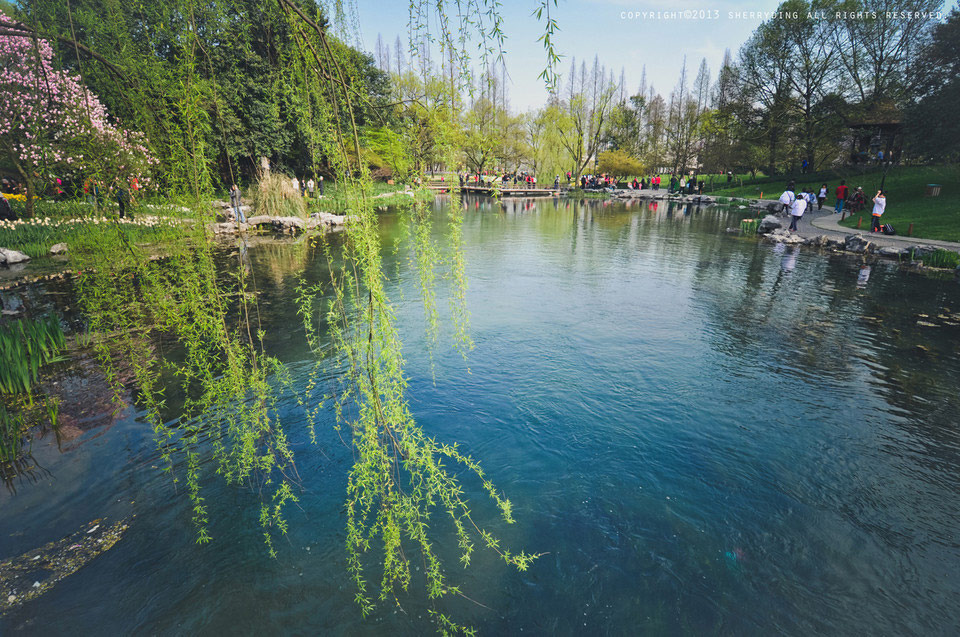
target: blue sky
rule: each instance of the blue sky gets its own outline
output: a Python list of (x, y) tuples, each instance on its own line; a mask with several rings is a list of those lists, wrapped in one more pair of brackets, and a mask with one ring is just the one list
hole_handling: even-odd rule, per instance
[[(591, 64), (595, 55), (618, 76), (624, 66), (627, 88), (633, 92), (639, 87), (643, 64), (647, 65), (647, 79), (665, 96), (676, 84), (685, 54), (691, 82), (702, 58), (706, 58), (713, 77), (721, 63), (725, 49), (730, 48), (735, 55), (739, 47), (762, 20), (758, 17), (729, 18), (729, 12), (774, 11), (779, 4), (778, 0), (709, 0), (702, 2), (676, 3), (665, 0), (560, 0), (554, 13), (561, 31), (555, 36), (555, 45), (564, 58), (560, 65), (561, 74), (566, 75), (573, 57)], [(543, 27), (531, 13), (538, 3), (533, 0), (504, 1), (503, 9), (509, 97), (514, 110), (522, 111), (542, 105), (546, 97), (543, 81), (536, 79), (546, 62), (542, 46), (537, 40)], [(362, 47), (372, 53), (379, 33), (391, 45), (398, 35), (407, 43), (408, 2), (404, 0), (357, 0), (357, 17)], [(685, 11), (710, 12), (711, 19), (673, 19), (636, 16), (641, 12)]]

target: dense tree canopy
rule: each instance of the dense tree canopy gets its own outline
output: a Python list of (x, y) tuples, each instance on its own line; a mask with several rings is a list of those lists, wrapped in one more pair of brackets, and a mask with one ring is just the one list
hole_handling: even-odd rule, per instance
[(909, 145), (916, 153), (930, 158), (955, 161), (960, 155), (960, 120), (957, 116), (957, 110), (960, 103), (960, 10), (953, 9), (944, 23), (935, 27), (928, 46), (921, 52), (919, 62), (914, 68), (917, 74), (917, 89), (918, 99), (910, 107), (907, 114), (908, 136)]

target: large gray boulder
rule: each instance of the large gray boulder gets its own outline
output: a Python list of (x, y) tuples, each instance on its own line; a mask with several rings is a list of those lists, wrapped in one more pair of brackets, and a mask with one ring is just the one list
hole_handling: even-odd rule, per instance
[(274, 217), (266, 215), (256, 215), (247, 219), (248, 226), (263, 226), (267, 225), (272, 226), (274, 230), (285, 231), (292, 231), (295, 229), (302, 229), (304, 226), (304, 221), (297, 217)]
[(778, 228), (767, 234), (766, 234), (764, 238), (769, 241), (791, 245), (804, 243), (805, 239), (799, 235), (791, 232), (789, 230)]
[(907, 256), (912, 255), (914, 259), (919, 260), (923, 257), (933, 253), (938, 249), (934, 246), (928, 245), (916, 245), (909, 248), (906, 251)]
[(25, 254), (15, 250), (3, 248), (0, 248), (0, 264), (12, 265), (30, 260), (30, 257)]
[(838, 239), (827, 239), (825, 247), (830, 248), (837, 250), (843, 250), (845, 247), (845, 241)]
[(767, 234), (777, 229), (782, 228), (782, 223), (778, 218), (772, 215), (767, 215), (759, 222), (757, 229), (757, 234)]
[(233, 233), (237, 231), (237, 224), (232, 222), (224, 222), (218, 223), (210, 224), (210, 227), (215, 234), (228, 234)]
[(884, 246), (877, 251), (880, 256), (891, 258), (898, 258), (904, 255), (904, 250), (900, 248), (889, 246)]
[(783, 208), (779, 201), (773, 200), (758, 199), (756, 200), (743, 200), (748, 202), (751, 207), (766, 211), (773, 214), (779, 214)]
[(57, 243), (50, 247), (50, 254), (55, 255), (64, 253), (68, 251), (68, 245), (62, 242), (61, 243)]
[(345, 225), (349, 217), (323, 212), (311, 214), (311, 218), (316, 220), (320, 225), (329, 226), (341, 226)]
[(826, 235), (816, 235), (818, 236), (811, 237), (804, 240), (804, 244), (815, 247), (827, 247), (829, 239)]
[(858, 234), (853, 235), (847, 235), (844, 240), (844, 250), (858, 254), (868, 254), (873, 253), (878, 249), (878, 245)]

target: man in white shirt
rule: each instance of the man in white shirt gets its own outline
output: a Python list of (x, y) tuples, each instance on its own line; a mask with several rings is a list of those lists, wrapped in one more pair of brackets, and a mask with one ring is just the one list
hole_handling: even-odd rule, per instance
[(872, 226), (872, 232), (881, 232), (881, 227), (880, 220), (885, 211), (886, 202), (884, 190), (878, 190), (877, 195), (873, 198), (874, 206), (872, 213), (872, 217), (873, 221)]
[(797, 225), (803, 215), (807, 205), (807, 201), (805, 197), (795, 197), (790, 207), (791, 222), (789, 230), (796, 231), (798, 230)]
[(294, 190), (295, 191), (299, 193), (300, 190), (299, 181), (295, 176), (291, 178), (291, 184)]
[(314, 180), (311, 177), (307, 182), (307, 187), (309, 194), (309, 198), (314, 198), (314, 194), (315, 184)]

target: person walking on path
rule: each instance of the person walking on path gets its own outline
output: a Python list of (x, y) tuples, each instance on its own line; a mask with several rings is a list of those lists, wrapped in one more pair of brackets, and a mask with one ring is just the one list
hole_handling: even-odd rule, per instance
[(835, 193), (836, 197), (835, 213), (840, 214), (843, 209), (845, 201), (848, 195), (848, 188), (845, 183), (845, 180), (841, 180), (840, 185), (836, 189)]
[(291, 178), (291, 183), (292, 187), (296, 192), (300, 192), (300, 186), (299, 181), (295, 176)]
[(307, 188), (310, 200), (314, 198), (315, 190), (315, 183), (312, 177), (307, 181)]
[(123, 183), (118, 180), (114, 187), (115, 195), (114, 195), (119, 207), (119, 218), (121, 219), (125, 218), (126, 209), (130, 202), (131, 197), (129, 192)]
[(881, 232), (881, 227), (880, 220), (885, 211), (886, 202), (884, 190), (879, 190), (873, 199), (874, 205), (872, 213), (872, 232)]
[(827, 184), (823, 183), (818, 193), (817, 197), (818, 211), (822, 210), (823, 203), (827, 197), (828, 191)]
[(796, 196), (794, 190), (794, 183), (790, 182), (787, 187), (787, 189), (783, 192), (779, 198), (779, 202), (783, 205), (782, 212), (785, 214), (792, 210), (792, 206), (797, 197)]
[[(807, 201), (805, 197), (798, 197), (794, 195), (793, 201), (790, 206), (791, 223), (789, 229), (795, 232), (799, 230), (797, 226), (805, 211), (807, 205)], [(793, 194), (791, 190), (786, 192)]]
[(234, 210), (238, 223), (246, 223), (245, 216), (241, 209), (241, 193), (237, 185), (233, 184), (230, 191), (230, 203)]

